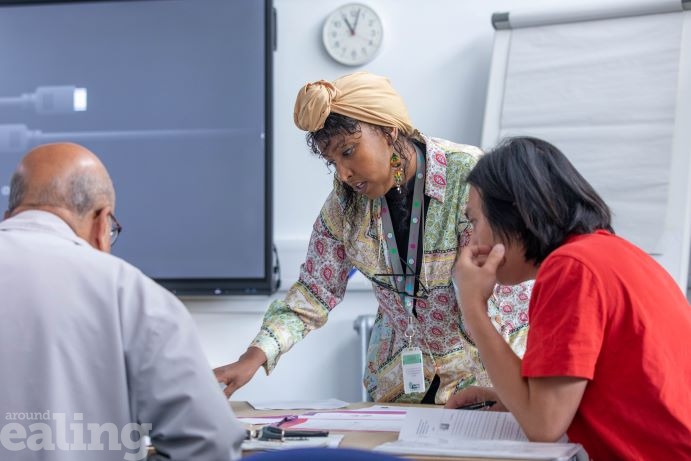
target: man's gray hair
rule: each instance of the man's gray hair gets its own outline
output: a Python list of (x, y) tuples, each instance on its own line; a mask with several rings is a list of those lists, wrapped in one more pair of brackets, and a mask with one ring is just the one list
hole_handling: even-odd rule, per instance
[(8, 212), (13, 212), (15, 208), (19, 206), (23, 200), (26, 194), (26, 182), (23, 174), (18, 171), (13, 174), (11, 179), (10, 188), (10, 192), (8, 202)]
[(82, 217), (102, 203), (114, 204), (114, 191), (112, 182), (94, 174), (74, 173), (66, 178), (55, 178), (39, 190), (35, 190), (35, 199), (30, 203), (24, 203), (29, 187), (26, 177), (21, 171), (16, 171), (11, 179), (8, 209), (10, 213), (16, 208), (21, 205), (36, 207), (43, 206), (49, 206), (65, 208)]

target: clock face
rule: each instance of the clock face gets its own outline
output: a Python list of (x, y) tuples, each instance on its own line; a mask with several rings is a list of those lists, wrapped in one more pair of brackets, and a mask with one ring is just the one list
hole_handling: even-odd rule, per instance
[(358, 3), (349, 3), (342, 6), (329, 15), (323, 27), (323, 42), (326, 50), (333, 59), (342, 64), (354, 66), (365, 64), (375, 57), (381, 45), (383, 36), (383, 27), (380, 19), (376, 12), (366, 5)]

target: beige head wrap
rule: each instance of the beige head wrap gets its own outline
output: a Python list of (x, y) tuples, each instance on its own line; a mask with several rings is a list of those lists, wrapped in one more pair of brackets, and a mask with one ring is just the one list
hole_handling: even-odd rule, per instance
[(359, 72), (346, 75), (332, 82), (322, 80), (307, 84), (301, 88), (297, 96), (294, 111), (294, 121), (298, 128), (306, 131), (313, 132), (322, 128), (328, 115), (332, 112), (351, 117), (357, 120), (377, 125), (398, 128), (404, 135), (411, 135), (414, 130), (405, 105), (401, 97), (393, 88), (387, 78), (366, 72)]

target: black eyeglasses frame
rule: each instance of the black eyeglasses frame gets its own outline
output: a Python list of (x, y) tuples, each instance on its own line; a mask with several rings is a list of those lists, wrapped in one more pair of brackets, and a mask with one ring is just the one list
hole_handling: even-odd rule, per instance
[(109, 235), (110, 237), (110, 242), (111, 248), (115, 244), (119, 236), (123, 229), (121, 225), (113, 213), (109, 213), (109, 217), (111, 220), (111, 227)]
[[(374, 273), (371, 280), (376, 285), (381, 288), (399, 295), (413, 298), (419, 300), (427, 300), (430, 294), (430, 290), (425, 285), (418, 274), (414, 273), (415, 280), (417, 283), (419, 291), (422, 290), (423, 296), (412, 295), (404, 291), (400, 291), (396, 286), (394, 281), (391, 285), (374, 277), (406, 277), (413, 274), (381, 273)], [(411, 266), (399, 255), (400, 262), (411, 272), (415, 272)]]

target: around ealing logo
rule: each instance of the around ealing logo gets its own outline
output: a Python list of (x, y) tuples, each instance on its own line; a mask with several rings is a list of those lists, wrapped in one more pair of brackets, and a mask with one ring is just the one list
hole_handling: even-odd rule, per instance
[[(83, 413), (75, 413), (68, 427), (66, 413), (53, 413), (47, 411), (34, 413), (20, 412), (9, 412), (5, 414), (5, 419), (12, 422), (6, 423), (0, 430), (0, 444), (4, 449), (15, 452), (23, 450), (37, 451), (41, 450), (50, 451), (58, 450), (63, 451), (122, 451), (124, 461), (136, 461), (143, 460), (147, 454), (147, 448), (142, 442), (142, 438), (148, 435), (152, 427), (150, 423), (139, 424), (135, 423), (127, 423), (120, 431), (114, 423), (83, 423)], [(105, 434), (108, 446), (101, 442)]]

